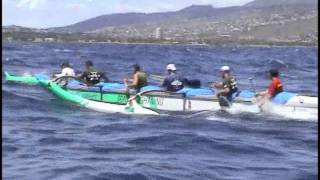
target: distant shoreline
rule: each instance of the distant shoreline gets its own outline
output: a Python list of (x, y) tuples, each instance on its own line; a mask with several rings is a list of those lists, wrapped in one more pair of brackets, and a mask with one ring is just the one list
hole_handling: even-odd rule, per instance
[[(192, 44), (174, 43), (130, 43), (112, 42), (96, 42), (94, 43), (111, 44), (115, 44), (134, 45), (172, 45), (191, 46), (200, 46), (219, 47), (309, 47), (318, 48), (318, 46), (299, 45), (277, 45), (259, 44), (239, 44), (235, 43), (225, 44)], [(83, 42), (86, 43), (92, 44), (91, 42)], [(77, 43), (76, 41), (75, 43)]]
[(144, 42), (146, 43), (139, 42), (133, 43), (135, 42), (74, 42), (70, 41), (56, 42), (43, 42), (25, 41), (1, 41), (4, 43), (13, 43), (11, 42), (17, 43), (21, 43), (19, 42), (26, 43), (54, 43), (58, 44), (61, 43), (80, 44), (113, 44), (132, 45), (162, 45), (175, 46), (173, 45), (182, 46), (197, 46), (216, 47), (262, 47), (266, 48), (277, 47), (303, 47), (318, 48), (318, 45), (299, 45), (297, 42), (297, 45), (286, 44), (282, 45), (259, 44), (246, 44), (232, 43), (228, 43), (222, 44), (224, 43), (210, 44), (200, 44), (194, 43), (196, 44), (182, 43), (152, 43)]

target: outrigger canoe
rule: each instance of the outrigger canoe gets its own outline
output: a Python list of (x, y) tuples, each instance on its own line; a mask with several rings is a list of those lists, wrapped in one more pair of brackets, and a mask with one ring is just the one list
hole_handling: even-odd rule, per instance
[(141, 114), (158, 115), (158, 113), (154, 111), (144, 108), (137, 104), (136, 101), (131, 101), (130, 106), (117, 104), (113, 104), (96, 101), (84, 98), (79, 95), (70, 92), (65, 89), (63, 89), (60, 85), (55, 82), (50, 82), (47, 78), (43, 78), (43, 76), (37, 76), (39, 77), (31, 76), (14, 76), (10, 75), (7, 73), (5, 73), (6, 79), (7, 81), (11, 81), (24, 83), (32, 85), (40, 85), (46, 88), (50, 91), (55, 95), (65, 101), (73, 103), (80, 106), (100, 112), (117, 112), (121, 113), (130, 114), (134, 113), (137, 114)]
[[(136, 103), (142, 108), (141, 111), (148, 109), (150, 114), (160, 111), (176, 111), (180, 112), (195, 111), (217, 111), (221, 109), (218, 98), (216, 96), (214, 90), (207, 88), (185, 88), (175, 93), (162, 91), (160, 87), (151, 85), (144, 87), (141, 91), (149, 92), (137, 97)], [(47, 88), (64, 100), (70, 101), (81, 105), (80, 101), (74, 101), (77, 99), (90, 102), (90, 104), (95, 104), (93, 108), (89, 108), (94, 110), (103, 109), (103, 112), (113, 112), (115, 108), (104, 107), (114, 105), (121, 110), (116, 110), (116, 112), (120, 112), (128, 103), (129, 98), (135, 95), (135, 93), (125, 91), (125, 85), (121, 83), (101, 83), (95, 86), (88, 87), (84, 86), (79, 81), (73, 80), (64, 86), (60, 86), (56, 83), (50, 83), (55, 88), (47, 87)], [(317, 118), (318, 110), (318, 97), (306, 96), (299, 95), (295, 93), (286, 92), (282, 92), (272, 99), (272, 106), (292, 113), (308, 112)], [(236, 94), (235, 94), (232, 106), (233, 109), (240, 109), (244, 112), (255, 112), (266, 111), (271, 108), (266, 103), (266, 106), (257, 106), (253, 91), (243, 90)], [(48, 76), (37, 74), (33, 76), (15, 76), (5, 73), (7, 81), (12, 81), (30, 84), (41, 84), (45, 86), (48, 84)], [(68, 94), (68, 99), (64, 96), (61, 97), (60, 94)]]

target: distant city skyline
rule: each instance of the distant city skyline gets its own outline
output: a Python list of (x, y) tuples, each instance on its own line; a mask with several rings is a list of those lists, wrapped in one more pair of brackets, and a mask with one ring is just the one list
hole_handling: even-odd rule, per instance
[(148, 13), (159, 12), (176, 11), (191, 5), (211, 5), (214, 7), (219, 7), (238, 6), (243, 5), (254, 0), (223, 0), (225, 1), (217, 0), (163, 0), (159, 1), (151, 0), (2, 0), (2, 8), (3, 16), (2, 15), (3, 25), (15, 25), (39, 28), (56, 27), (68, 25), (101, 15), (117, 13), (138, 12)]

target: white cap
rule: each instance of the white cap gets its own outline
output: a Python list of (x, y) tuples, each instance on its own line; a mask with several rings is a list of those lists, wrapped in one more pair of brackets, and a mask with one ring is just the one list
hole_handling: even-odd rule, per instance
[(220, 69), (220, 71), (230, 71), (230, 67), (228, 66), (222, 66)]
[(177, 71), (176, 70), (175, 64), (168, 64), (166, 68), (167, 68), (167, 70)]

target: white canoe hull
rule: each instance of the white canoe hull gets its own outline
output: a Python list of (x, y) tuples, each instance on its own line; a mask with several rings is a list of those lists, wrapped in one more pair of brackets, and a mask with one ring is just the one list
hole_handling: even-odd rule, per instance
[(318, 115), (318, 108), (310, 107), (292, 106), (291, 104), (290, 106), (280, 105), (272, 103), (269, 102), (269, 103), (264, 104), (261, 108), (264, 113), (271, 115), (276, 115), (288, 118), (301, 119), (317, 119)]
[[(315, 119), (318, 115), (318, 97), (300, 96), (295, 96), (289, 100), (285, 105), (277, 104), (270, 102), (265, 103), (263, 106), (260, 106), (253, 101), (246, 99), (233, 102), (231, 108), (224, 108), (222, 109), (231, 113), (264, 113), (276, 115), (285, 116), (292, 118), (311, 118)], [(217, 111), (222, 110), (216, 97), (206, 98), (185, 98), (157, 96), (152, 96), (153, 98), (146, 96), (142, 96), (142, 101), (141, 105), (146, 108), (167, 111), (192, 112), (193, 111)], [(152, 99), (153, 103), (149, 103)]]
[(132, 101), (135, 105), (132, 107), (135, 109), (131, 109), (134, 111), (130, 111), (126, 110), (126, 105), (122, 105), (106, 103), (88, 100), (84, 100), (83, 105), (86, 108), (99, 112), (114, 113), (133, 114), (133, 113), (136, 114), (159, 115), (158, 113), (149, 109), (144, 108), (137, 104), (136, 101)]

